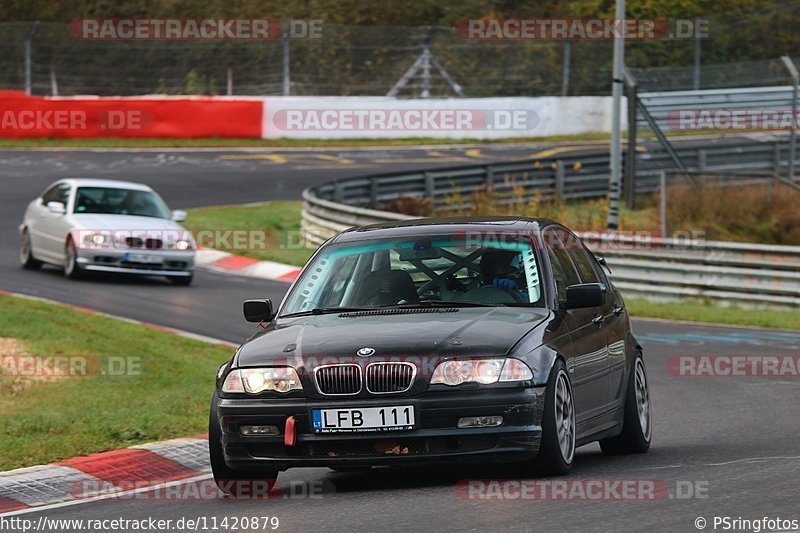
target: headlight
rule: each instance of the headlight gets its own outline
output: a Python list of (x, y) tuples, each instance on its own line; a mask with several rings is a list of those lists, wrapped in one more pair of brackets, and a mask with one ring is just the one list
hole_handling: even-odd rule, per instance
[(84, 232), (82, 236), (83, 242), (85, 245), (94, 246), (98, 246), (106, 244), (110, 242), (109, 236), (105, 234), (90, 232)]
[(431, 380), (430, 384), (442, 384), (454, 386), (464, 383), (473, 382), (483, 384), (489, 384), (500, 382), (525, 381), (534, 378), (531, 369), (523, 362), (517, 359), (509, 358), (507, 359), (480, 359), (447, 361), (439, 364), (434, 371)]
[(188, 250), (192, 248), (192, 244), (190, 241), (186, 240), (178, 240), (175, 245), (175, 249), (183, 251), (184, 250)]
[(273, 368), (250, 368), (234, 370), (228, 374), (222, 387), (222, 392), (229, 393), (238, 393), (245, 392), (251, 394), (256, 394), (266, 391), (271, 391), (281, 393), (286, 393), (292, 390), (302, 390), (302, 386), (295, 370), (290, 367), (277, 367)]

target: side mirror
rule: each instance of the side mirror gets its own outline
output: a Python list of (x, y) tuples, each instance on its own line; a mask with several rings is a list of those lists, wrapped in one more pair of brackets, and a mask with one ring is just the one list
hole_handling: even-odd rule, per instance
[(243, 305), (243, 311), (245, 318), (248, 322), (268, 322), (273, 319), (274, 315), (271, 299), (255, 299), (245, 301)]
[(605, 301), (605, 296), (607, 289), (604, 284), (594, 283), (589, 284), (582, 284), (569, 286), (566, 290), (566, 300), (565, 309), (573, 309), (595, 307), (603, 305)]
[(61, 215), (65, 213), (66, 209), (64, 203), (60, 202), (52, 201), (48, 202), (46, 206), (49, 211), (54, 214)]
[(181, 210), (176, 210), (172, 211), (171, 219), (176, 222), (182, 222), (186, 220), (187, 218), (187, 214), (185, 211)]

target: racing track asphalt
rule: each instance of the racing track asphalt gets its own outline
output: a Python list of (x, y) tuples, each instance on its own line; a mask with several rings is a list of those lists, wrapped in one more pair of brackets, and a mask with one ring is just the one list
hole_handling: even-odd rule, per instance
[[(714, 515), (759, 519), (765, 516), (800, 519), (796, 495), (800, 480), (800, 428), (795, 411), (800, 401), (798, 376), (738, 378), (680, 377), (667, 372), (667, 358), (677, 355), (800, 355), (800, 333), (727, 328), (636, 320), (633, 325), (643, 345), (651, 382), (655, 422), (654, 445), (647, 455), (603, 458), (595, 444), (579, 450), (574, 471), (566, 479), (578, 484), (590, 480), (651, 480), (675, 493), (700, 492), (701, 498), (667, 498), (656, 501), (479, 501), (459, 499), (455, 488), (458, 480), (481, 478), (521, 478), (514, 467), (488, 467), (388, 469), (354, 473), (335, 473), (325, 469), (297, 469), (281, 474), (282, 491), (274, 501), (182, 501), (122, 498), (31, 512), (25, 518), (148, 518), (276, 516), (285, 531), (549, 531), (639, 531), (646, 530), (693, 531), (696, 517), (706, 518), (710, 531)], [(162, 282), (111, 277), (76, 283), (66, 281), (55, 268), (29, 273), (18, 268), (16, 230), (24, 205), (54, 179), (68, 175), (116, 177), (145, 181), (157, 187), (173, 207), (294, 198), (303, 186), (354, 171), (337, 167), (310, 170), (286, 163), (273, 166), (254, 159), (222, 160), (212, 153), (51, 152), (0, 152), (2, 228), (0, 232), (0, 285), (2, 289), (36, 295), (237, 342), (254, 329), (240, 318), (240, 301), (253, 296), (281, 297), (287, 285), (201, 271), (190, 288), (174, 287)], [(324, 483), (325, 491), (320, 499), (292, 498), (290, 486), (294, 482)], [(421, 160), (420, 152), (408, 151), (402, 157)], [(430, 161), (407, 164), (424, 167), (436, 164)]]

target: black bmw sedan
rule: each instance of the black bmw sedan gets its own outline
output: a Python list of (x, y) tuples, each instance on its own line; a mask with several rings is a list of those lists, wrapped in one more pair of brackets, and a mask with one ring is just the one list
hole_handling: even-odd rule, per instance
[(276, 310), (268, 299), (244, 302), (245, 319), (261, 323), (260, 331), (241, 345), (231, 360), (220, 368), (211, 407), (209, 437), (211, 466), (218, 485), (225, 492), (236, 493), (234, 480), (274, 480), (280, 471), (293, 467), (324, 466), (339, 469), (431, 462), (519, 462), (547, 473), (567, 473), (573, 465), (576, 447), (598, 440), (604, 453), (640, 453), (650, 448), (652, 425), (647, 376), (640, 346), (633, 334), (623, 300), (595, 257), (574, 233), (552, 220), (517, 218), (438, 218), (367, 226), (346, 231), (324, 243), (308, 262)]

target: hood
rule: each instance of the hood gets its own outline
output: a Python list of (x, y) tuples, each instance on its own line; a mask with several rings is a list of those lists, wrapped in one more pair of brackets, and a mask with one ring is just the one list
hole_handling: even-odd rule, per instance
[(473, 308), (458, 308), (454, 311), (425, 312), (344, 317), (334, 314), (281, 319), (250, 339), (239, 350), (236, 365), (241, 367), (273, 364), (277, 361), (315, 358), (317, 363), (359, 359), (355, 353), (362, 348), (371, 348), (375, 350), (371, 359), (414, 357), (430, 357), (436, 359), (463, 356), (504, 356), (523, 337), (548, 317), (549, 311), (542, 308), (477, 307)]
[(75, 224), (82, 229), (95, 230), (145, 230), (149, 231), (156, 230), (183, 230), (184, 228), (176, 222), (170, 219), (139, 216), (103, 214), (73, 214), (71, 217)]

